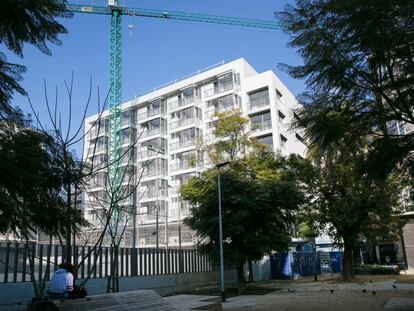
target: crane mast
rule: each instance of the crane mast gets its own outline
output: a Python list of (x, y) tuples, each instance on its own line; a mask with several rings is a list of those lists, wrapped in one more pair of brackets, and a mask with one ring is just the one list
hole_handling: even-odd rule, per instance
[(122, 97), (122, 86), (121, 81), (122, 77), (121, 66), (122, 65), (121, 58), (121, 10), (118, 6), (117, 0), (115, 0), (112, 6), (110, 6), (111, 12), (110, 54), (110, 104), (109, 127), (110, 130), (108, 159), (109, 161), (109, 177), (111, 196), (112, 194), (111, 201), (113, 212), (114, 229), (118, 231), (118, 224), (121, 218), (120, 211), (118, 207), (119, 194), (123, 176), (121, 170), (120, 161), (122, 146), (122, 111), (121, 107)]

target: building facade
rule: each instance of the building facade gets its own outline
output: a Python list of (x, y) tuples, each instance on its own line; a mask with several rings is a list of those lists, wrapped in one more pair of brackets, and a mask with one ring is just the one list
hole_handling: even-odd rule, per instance
[[(306, 148), (301, 133), (289, 130), (288, 126), (293, 116), (293, 110), (299, 107), (294, 96), (272, 71), (258, 73), (243, 58), (224, 64), (217, 65), (133, 99), (122, 104), (122, 153), (121, 163), (123, 175), (122, 189), (132, 194), (122, 203), (124, 210), (131, 211), (125, 234), (124, 244), (140, 247), (183, 247), (192, 247), (196, 242), (194, 233), (181, 226), (182, 220), (190, 212), (188, 203), (180, 199), (178, 189), (189, 178), (196, 175), (208, 166), (200, 149), (200, 144), (205, 145), (214, 142), (215, 113), (236, 109), (249, 119), (250, 132), (259, 142), (268, 145), (269, 149), (284, 156), (294, 153), (304, 156)], [(103, 164), (108, 160), (109, 122), (109, 111), (85, 119), (85, 160), (94, 161), (95, 165)], [(94, 175), (85, 194), (85, 217), (99, 228), (101, 203), (107, 194), (105, 187), (108, 183), (108, 172), (104, 169)]]

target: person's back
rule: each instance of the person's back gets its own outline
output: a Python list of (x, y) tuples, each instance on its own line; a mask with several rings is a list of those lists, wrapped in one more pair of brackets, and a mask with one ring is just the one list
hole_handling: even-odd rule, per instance
[(53, 299), (54, 298), (65, 298), (67, 292), (73, 292), (73, 274), (69, 271), (71, 271), (70, 266), (66, 264), (61, 264), (54, 274), (51, 281), (49, 283), (49, 297)]

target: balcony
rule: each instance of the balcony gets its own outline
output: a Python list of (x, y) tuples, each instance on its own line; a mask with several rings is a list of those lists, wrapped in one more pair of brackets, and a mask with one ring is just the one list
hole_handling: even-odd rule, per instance
[(262, 97), (248, 103), (248, 105), (249, 109), (252, 110), (260, 108), (267, 106), (269, 106), (270, 102), (268, 97)]
[(199, 124), (199, 119), (194, 117), (192, 118), (187, 118), (174, 121), (170, 123), (170, 130), (184, 126), (196, 123), (197, 124)]
[(141, 190), (138, 195), (139, 199), (146, 200), (151, 200), (151, 199), (155, 200), (168, 197), (168, 193), (167, 189), (162, 189), (157, 191), (154, 189), (141, 189)]
[(281, 131), (286, 133), (290, 130), (289, 129), (288, 125), (282, 122), (279, 122), (278, 124), (280, 132)]
[(96, 129), (90, 130), (89, 135), (90, 140), (97, 139), (99, 137), (103, 136), (107, 136), (107, 130), (105, 128), (101, 128), (100, 130)]
[(180, 163), (171, 164), (170, 167), (170, 172), (174, 172), (176, 171), (188, 169), (197, 167), (195, 161), (190, 161), (186, 160), (188, 161), (183, 161)]
[(121, 127), (134, 127), (135, 125), (135, 121), (129, 117), (127, 118), (122, 118), (121, 125)]
[(162, 134), (166, 134), (161, 132), (161, 128), (159, 127), (157, 128), (147, 129), (142, 132), (141, 137), (141, 138), (145, 138), (150, 136)]
[(145, 177), (165, 176), (167, 175), (167, 173), (165, 169), (160, 169), (148, 167), (150, 168), (146, 169), (145, 169), (142, 176)]
[(169, 110), (172, 110), (189, 104), (196, 103), (196, 98), (195, 96), (191, 96), (189, 97), (184, 97), (180, 99), (170, 103), (169, 106)]
[(158, 115), (162, 113), (161, 111), (161, 107), (158, 108), (149, 110), (145, 112), (141, 113), (139, 113), (137, 117), (139, 122), (144, 119), (145, 119)]
[(233, 89), (234, 85), (233, 82), (229, 82), (229, 83), (222, 84), (215, 86), (212, 88), (205, 90), (204, 95), (207, 98)]
[(267, 130), (272, 128), (272, 124), (271, 120), (268, 120), (264, 122), (256, 123), (252, 124), (251, 127), (254, 132), (258, 131), (262, 131)]
[(206, 110), (206, 116), (209, 117), (214, 117), (212, 116), (216, 113), (228, 111), (239, 107), (233, 102), (229, 103), (228, 103), (215, 107), (211, 107), (207, 109)]
[(128, 151), (126, 152), (121, 152), (120, 159), (121, 164), (124, 165), (134, 165), (136, 160), (134, 152)]
[(178, 142), (170, 143), (169, 148), (170, 146), (170, 150), (175, 150), (192, 146), (195, 146), (196, 142), (196, 139), (194, 138), (189, 139), (183, 140)]
[(96, 153), (105, 152), (107, 151), (108, 147), (108, 145), (106, 144), (99, 144), (95, 147), (93, 144), (88, 150), (88, 157), (94, 156)]

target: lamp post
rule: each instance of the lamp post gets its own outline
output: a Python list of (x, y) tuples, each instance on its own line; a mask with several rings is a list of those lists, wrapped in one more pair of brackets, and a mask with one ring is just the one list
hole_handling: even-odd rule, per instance
[[(159, 216), (160, 202), (159, 200), (161, 188), (160, 182), (157, 181), (159, 180), (157, 177), (155, 187), (157, 191), (156, 210), (156, 251), (157, 267), (156, 271), (158, 275), (159, 272), (159, 222)], [(147, 147), (148, 151), (152, 151), (156, 152), (155, 159), (157, 159), (158, 154), (163, 154), (164, 156), (165, 152), (164, 148), (160, 147), (157, 149), (153, 147), (155, 146), (149, 145)]]
[(220, 163), (216, 165), (217, 170), (218, 174), (218, 198), (219, 220), (219, 236), (220, 242), (219, 240), (220, 248), (220, 268), (221, 290), (221, 298), (222, 302), (225, 302), (225, 294), (224, 273), (224, 261), (223, 240), (222, 219), (221, 193), (221, 183), (220, 172), (220, 168), (231, 163), (228, 161), (226, 162)]

